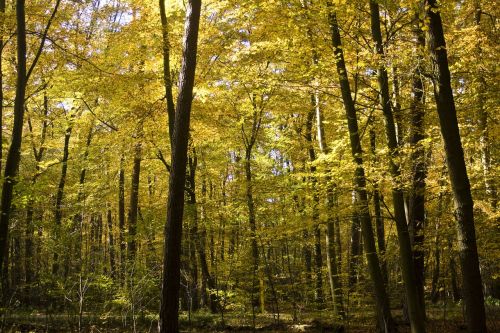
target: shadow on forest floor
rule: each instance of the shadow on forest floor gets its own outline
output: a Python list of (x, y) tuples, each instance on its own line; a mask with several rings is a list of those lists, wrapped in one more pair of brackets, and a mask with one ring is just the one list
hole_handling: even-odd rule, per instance
[[(281, 332), (306, 332), (317, 333), (321, 332), (344, 333), (367, 333), (376, 332), (373, 319), (373, 314), (368, 311), (362, 313), (352, 314), (350, 319), (342, 323), (335, 320), (328, 311), (302, 314), (300, 319), (294, 323), (290, 314), (281, 314), (279, 324), (276, 317), (271, 314), (259, 314), (255, 319), (255, 329), (251, 315), (247, 314), (227, 314), (223, 325), (220, 315), (206, 313), (202, 312), (193, 314), (189, 319), (186, 313), (181, 316), (181, 332), (191, 333), (212, 332), (239, 332), (243, 333), (256, 332), (276, 333)], [(51, 333), (78, 332), (78, 318), (67, 314), (14, 313), (1, 318), (0, 332), (11, 333)], [(131, 319), (118, 316), (109, 316), (104, 317), (91, 314), (84, 314), (81, 333), (157, 332), (157, 319), (153, 316), (144, 316), (136, 319), (135, 323)], [(444, 313), (439, 308), (429, 309), (428, 316), (427, 333), (461, 333), (465, 331), (460, 307), (456, 307)], [(500, 307), (489, 308), (488, 315), (489, 332), (500, 332)], [(402, 322), (400, 312), (394, 311), (399, 333), (409, 333), (410, 329), (408, 325)]]

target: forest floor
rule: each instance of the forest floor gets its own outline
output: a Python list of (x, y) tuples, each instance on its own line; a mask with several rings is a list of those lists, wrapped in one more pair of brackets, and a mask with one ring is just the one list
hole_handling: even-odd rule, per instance
[[(367, 312), (352, 314), (350, 319), (342, 323), (334, 320), (329, 312), (325, 311), (301, 314), (299, 320), (293, 322), (291, 313), (280, 314), (279, 323), (275, 314), (258, 314), (255, 318), (255, 330), (252, 315), (247, 313), (226, 313), (223, 321), (220, 314), (211, 314), (203, 312), (195, 313), (190, 316), (186, 313), (182, 313), (180, 321), (181, 332), (192, 333), (211, 332), (239, 332), (243, 333), (258, 332), (272, 333), (287, 332), (303, 332), (317, 333), (321, 332), (364, 333), (376, 332), (373, 317), (373, 313)], [(25, 313), (11, 313), (0, 318), (0, 332), (11, 333), (51, 333), (78, 332), (78, 316), (69, 314)], [(115, 315), (99, 316), (87, 313), (82, 316), (81, 333), (157, 332), (157, 317), (144, 315), (136, 317), (135, 323), (132, 319)], [(428, 309), (427, 333), (464, 333), (465, 329), (460, 307), (446, 309), (446, 312), (439, 308)], [(500, 332), (500, 307), (488, 308), (488, 321), (489, 333)], [(410, 327), (402, 321), (400, 311), (394, 311), (399, 333), (410, 333)]]

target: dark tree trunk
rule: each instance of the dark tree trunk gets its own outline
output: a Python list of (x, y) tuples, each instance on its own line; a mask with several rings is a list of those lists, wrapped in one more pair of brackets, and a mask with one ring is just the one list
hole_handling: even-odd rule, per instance
[[(26, 73), (26, 34), (25, 11), (25, 0), (16, 0), (16, 7), (17, 37), (17, 71), (16, 94), (14, 105), (14, 125), (12, 131), (12, 137), (6, 161), (2, 191), (1, 204), (0, 227), (0, 272), (4, 271), (4, 263), (6, 263), (8, 254), (9, 224), (15, 179), (17, 175), (20, 159), (22, 135), (24, 121), (25, 101), (25, 96), (27, 80)], [(4, 296), (6, 291), (3, 285)]]
[[(245, 159), (244, 163), (245, 167), (246, 191), (246, 199), (248, 211), (248, 221), (250, 228), (251, 249), (251, 253), (253, 260), (253, 279), (252, 277), (254, 287), (252, 291), (252, 305), (253, 307), (255, 293), (261, 294), (260, 293), (259, 287), (256, 287), (256, 277), (259, 273), (259, 255), (256, 231), (256, 221), (254, 201), (253, 194), (252, 173), (251, 166), (251, 157), (253, 144), (246, 147)], [(261, 312), (264, 312), (263, 304), (261, 304)]]
[[(67, 169), (67, 165), (69, 156), (69, 144), (71, 136), (73, 125), (74, 124), (70, 123), (66, 130), (64, 140), (63, 156), (61, 162), (62, 162), (61, 173), (58, 187), (56, 197), (55, 207), (54, 214), (55, 218), (54, 235), (55, 243), (60, 244), (61, 235), (62, 219), (63, 218), (62, 203), (64, 195), (64, 190), (66, 182)], [(56, 246), (56, 251), (53, 257), (52, 274), (57, 276), (59, 269), (59, 250)], [(70, 122), (74, 121), (73, 120), (73, 116), (71, 116)]]
[(185, 28), (184, 48), (183, 52), (178, 101), (175, 114), (174, 131), (172, 146), (172, 166), (169, 185), (169, 195), (167, 207), (167, 221), (165, 225), (165, 238), (163, 272), (159, 328), (161, 333), (178, 333), (178, 314), (180, 278), (180, 256), (182, 232), (182, 225), (184, 206), (184, 187), (185, 183), (190, 119), (196, 63), (197, 45), (201, 5), (201, 0), (189, 0), (187, 8), (187, 18)]
[(138, 141), (135, 145), (134, 149), (133, 170), (131, 180), (130, 198), (130, 202), (128, 216), (128, 227), (127, 250), (128, 250), (127, 259), (133, 268), (137, 249), (136, 238), (137, 222), (138, 214), (139, 192), (140, 174), (141, 170), (142, 150), (142, 143)]
[(109, 246), (110, 268), (110, 274), (113, 279), (116, 277), (116, 269), (115, 250), (114, 237), (112, 212), (110, 208), (108, 208), (107, 213), (107, 224), (108, 230)]
[(436, 104), (440, 122), (441, 132), (443, 138), (450, 181), (455, 201), (455, 211), (458, 227), (460, 256), (463, 288), (463, 294), (467, 327), (468, 333), (486, 332), (486, 322), (484, 300), (477, 248), (474, 222), (473, 203), (464, 157), (455, 106), (448, 63), (445, 39), (440, 13), (436, 0), (427, 0), (428, 6), (427, 14), (429, 18), (429, 44), (434, 67), (435, 82), (434, 87)]
[(356, 191), (352, 191), (352, 213), (351, 224), (349, 248), (349, 273), (348, 285), (351, 290), (354, 288), (358, 281), (359, 270), (360, 262), (360, 256), (362, 255), (361, 244), (361, 232), (360, 217), (357, 210), (358, 203), (356, 197)]
[[(386, 257), (385, 232), (384, 219), (381, 212), (381, 205), (380, 203), (382, 199), (377, 182), (374, 183), (373, 198), (373, 203), (375, 218), (375, 222), (377, 238), (378, 252), (381, 257), (381, 269), (383, 276), (384, 282), (387, 287), (388, 283), (388, 274)], [(374, 160), (377, 161), (376, 154), (376, 135), (375, 131), (372, 126), (370, 129), (370, 139), (371, 153)]]
[(190, 214), (192, 218), (191, 223), (188, 229), (186, 241), (188, 245), (189, 260), (188, 264), (191, 275), (188, 288), (190, 290), (191, 304), (191, 310), (196, 311), (200, 308), (200, 289), (198, 285), (198, 269), (196, 252), (199, 251), (198, 216), (198, 212), (196, 192), (196, 178), (197, 160), (196, 151), (193, 147), (193, 156), (188, 156), (188, 162), (189, 169), (186, 178), (187, 205), (187, 210)]
[(124, 166), (125, 160), (122, 154), (120, 161), (119, 177), (118, 200), (118, 209), (119, 231), (120, 257), (120, 275), (122, 283), (125, 281), (126, 251), (126, 241), (125, 236), (126, 232), (125, 225), (125, 175)]
[(394, 185), (392, 193), (395, 220), (398, 237), (401, 269), (404, 282), (411, 329), (413, 333), (421, 333), (425, 332), (425, 312), (420, 301), (416, 283), (415, 268), (413, 264), (413, 253), (406, 219), (404, 195), (403, 188), (400, 179), (401, 174), (400, 167), (397, 162), (398, 154), (398, 144), (394, 119), (391, 107), (388, 76), (387, 71), (383, 63), (384, 56), (383, 44), (380, 26), (379, 7), (377, 2), (370, 0), (371, 22), (371, 26), (372, 36), (376, 45), (376, 52), (381, 58), (381, 62), (378, 69), (378, 79), (380, 91), (380, 101), (384, 117), (387, 140), (390, 155), (389, 162), (389, 167)]
[(341, 42), (341, 38), (336, 15), (330, 2), (328, 2), (330, 8), (329, 15), (329, 20), (338, 76), (349, 130), (352, 156), (356, 165), (355, 178), (355, 188), (359, 202), (359, 211), (361, 223), (364, 248), (368, 263), (369, 272), (373, 283), (379, 326), (389, 332), (395, 332), (395, 324), (390, 313), (389, 302), (380, 268), (379, 260), (376, 250), (373, 231), (368, 206), (368, 198), (366, 190), (366, 180), (363, 164), (361, 143), (359, 133), (356, 110), (352, 97)]
[(7, 265), (3, 265), (8, 261), (8, 237), (9, 221), (11, 212), (14, 186), (19, 167), (24, 119), (26, 89), (27, 83), (39, 59), (44, 47), (48, 32), (58, 9), (61, 0), (57, 0), (54, 8), (42, 34), (41, 41), (29, 70), (27, 70), (26, 61), (27, 50), (26, 39), (25, 4), (25, 0), (16, 0), (17, 45), (17, 70), (16, 93), (14, 104), (14, 124), (12, 130), (11, 144), (8, 151), (5, 167), (4, 178), (2, 188), (0, 224), (0, 272), (4, 271)]
[(426, 154), (422, 142), (425, 137), (424, 119), (425, 115), (424, 102), (425, 102), (424, 89), (424, 85), (422, 77), (423, 70), (422, 65), (424, 61), (422, 55), (425, 45), (425, 37), (421, 27), (422, 22), (416, 15), (416, 26), (414, 32), (416, 40), (415, 51), (417, 55), (417, 65), (413, 74), (411, 113), (410, 144), (412, 151), (411, 156), (412, 186), (409, 199), (409, 220), (408, 225), (413, 247), (414, 265), (417, 293), (420, 305), (425, 310), (424, 287), (425, 283), (424, 242), (425, 212), (425, 197), (427, 170), (426, 161)]

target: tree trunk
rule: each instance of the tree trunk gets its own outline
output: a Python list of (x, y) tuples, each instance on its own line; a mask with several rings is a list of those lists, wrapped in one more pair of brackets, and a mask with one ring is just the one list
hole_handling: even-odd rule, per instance
[(412, 333), (421, 333), (425, 332), (425, 312), (420, 301), (418, 291), (416, 284), (415, 268), (413, 264), (413, 256), (406, 218), (403, 187), (399, 180), (401, 175), (400, 167), (396, 161), (399, 155), (397, 150), (398, 144), (393, 114), (391, 108), (388, 77), (387, 71), (383, 63), (384, 54), (381, 31), (380, 27), (379, 6), (377, 2), (370, 0), (371, 22), (371, 26), (372, 36), (375, 42), (377, 54), (381, 57), (378, 72), (378, 78), (380, 93), (380, 101), (384, 117), (387, 140), (390, 155), (389, 162), (389, 167), (394, 185), (392, 191), (392, 195), (396, 227), (398, 236), (401, 269), (406, 293), (406, 297), (411, 328)]
[[(492, 176), (491, 167), (492, 162), (490, 148), (490, 141), (488, 123), (488, 113), (485, 105), (487, 84), (483, 73), (477, 73), (478, 87), (476, 94), (477, 98), (478, 120), (478, 129), (480, 133), (480, 140), (481, 160), (483, 169), (483, 173), (486, 192), (488, 199), (493, 210), (496, 211), (498, 198), (497, 197), (497, 189), (495, 176)], [(476, 29), (481, 33), (481, 18), (483, 13), (481, 8), (480, 1), (475, 1), (475, 21)], [(478, 35), (476, 49), (476, 59), (482, 59), (483, 55), (483, 51), (481, 45), (481, 36)]]
[[(373, 197), (373, 203), (375, 218), (375, 222), (377, 238), (378, 252), (381, 257), (381, 269), (383, 276), (384, 282), (387, 287), (388, 283), (388, 276), (386, 256), (385, 233), (384, 219), (381, 212), (381, 207), (380, 202), (382, 200), (377, 181), (376, 180), (374, 184)], [(376, 135), (375, 131), (372, 126), (370, 129), (370, 142), (372, 158), (377, 162), (376, 151)]]
[(188, 265), (191, 275), (188, 288), (190, 289), (191, 303), (191, 309), (194, 311), (198, 311), (200, 304), (200, 299), (199, 295), (200, 289), (198, 285), (198, 268), (196, 254), (197, 250), (199, 252), (198, 216), (198, 212), (196, 192), (196, 178), (197, 158), (195, 149), (193, 148), (193, 156), (188, 156), (188, 162), (189, 169), (187, 173), (186, 180), (187, 203), (188, 205), (187, 210), (189, 214), (192, 217), (191, 224), (188, 229), (186, 241), (188, 245), (189, 261)]
[(178, 314), (180, 278), (180, 256), (182, 232), (182, 225), (184, 206), (184, 189), (185, 183), (190, 119), (196, 63), (197, 44), (201, 5), (201, 0), (189, 0), (187, 7), (183, 56), (181, 69), (178, 101), (175, 114), (174, 131), (172, 146), (172, 167), (169, 184), (169, 195), (167, 207), (167, 220), (164, 233), (165, 238), (163, 272), (159, 328), (161, 333), (178, 333)]
[[(17, 71), (16, 94), (14, 105), (14, 125), (12, 131), (12, 137), (6, 161), (2, 191), (1, 204), (0, 227), (0, 273), (4, 268), (4, 263), (7, 262), (8, 252), (9, 224), (15, 179), (17, 175), (20, 159), (22, 135), (24, 120), (26, 84), (27, 84), (26, 69), (26, 34), (25, 11), (25, 0), (16, 0), (16, 7), (17, 37)], [(4, 287), (4, 296), (6, 291)]]
[(349, 245), (349, 272), (348, 284), (351, 291), (354, 288), (358, 281), (360, 261), (360, 256), (362, 255), (361, 244), (361, 232), (360, 217), (357, 210), (358, 203), (356, 197), (356, 193), (355, 189), (352, 193), (352, 212), (351, 225)]
[(474, 222), (473, 203), (464, 157), (455, 106), (448, 63), (445, 39), (441, 18), (436, 0), (427, 0), (428, 6), (427, 14), (429, 18), (429, 44), (434, 66), (435, 83), (434, 87), (436, 104), (440, 122), (441, 132), (443, 138), (450, 181), (455, 201), (455, 212), (458, 228), (460, 256), (463, 287), (463, 294), (467, 327), (468, 333), (486, 332), (486, 322), (484, 300), (477, 248)]
[[(68, 126), (65, 133), (64, 141), (63, 156), (61, 161), (62, 165), (60, 178), (56, 196), (56, 200), (54, 213), (55, 219), (54, 234), (55, 244), (61, 244), (61, 231), (63, 214), (62, 207), (62, 203), (64, 195), (64, 191), (66, 180), (67, 170), (67, 166), (69, 155), (69, 144), (71, 136), (73, 125), (72, 123), (73, 119), (73, 115), (72, 115)], [(52, 274), (57, 276), (59, 268), (59, 254), (56, 246), (56, 251), (54, 254), (53, 259)]]
[(120, 273), (122, 284), (125, 280), (126, 253), (126, 241), (125, 236), (126, 232), (125, 225), (125, 177), (124, 164), (125, 162), (124, 155), (122, 155), (120, 161), (119, 177), (118, 200), (118, 209), (119, 231), (120, 255)]
[[(314, 227), (313, 231), (314, 237), (314, 268), (316, 280), (315, 281), (315, 286), (314, 299), (317, 305), (321, 308), (324, 304), (322, 276), (322, 263), (321, 240), (321, 231), (319, 225), (319, 203), (320, 199), (319, 197), (316, 170), (316, 165), (311, 165), (310, 170), (311, 174), (310, 178), (311, 178), (313, 197), (312, 210), (312, 218)], [(312, 130), (314, 117), (316, 112), (315, 107), (315, 98), (314, 94), (311, 94), (311, 103), (313, 107), (309, 112), (307, 118), (306, 131), (305, 135), (308, 146), (309, 159), (312, 164), (316, 159), (316, 153), (313, 144)]]
[(133, 170), (131, 180), (130, 198), (130, 202), (128, 216), (128, 227), (127, 250), (127, 260), (133, 268), (134, 265), (137, 249), (136, 238), (137, 222), (138, 212), (139, 192), (140, 174), (141, 170), (142, 150), (142, 143), (138, 141), (135, 145), (134, 149)]
[(329, 9), (329, 20), (338, 76), (349, 130), (352, 156), (356, 165), (355, 178), (355, 188), (359, 202), (359, 211), (361, 222), (364, 248), (368, 263), (368, 267), (373, 284), (376, 303), (376, 310), (378, 314), (378, 320), (380, 328), (384, 328), (388, 332), (395, 332), (395, 325), (390, 312), (389, 303), (379, 263), (379, 259), (376, 250), (373, 232), (368, 205), (368, 198), (366, 190), (366, 179), (363, 164), (361, 143), (359, 133), (356, 110), (351, 94), (343, 52), (340, 33), (337, 21), (336, 13), (331, 9), (332, 5), (328, 1)]
[(425, 115), (424, 102), (425, 102), (424, 89), (424, 84), (422, 78), (423, 69), (422, 65), (424, 61), (422, 54), (425, 46), (425, 37), (421, 27), (422, 22), (416, 14), (416, 26), (414, 30), (416, 40), (415, 51), (417, 55), (417, 65), (413, 74), (411, 113), (410, 144), (412, 151), (411, 156), (412, 186), (409, 199), (409, 217), (408, 226), (413, 247), (414, 266), (416, 281), (417, 294), (420, 305), (425, 312), (424, 285), (425, 285), (424, 240), (425, 214), (425, 197), (427, 170), (426, 161), (426, 154), (422, 142), (425, 137), (424, 119)]
[[(258, 245), (256, 237), (256, 220), (254, 203), (253, 194), (252, 173), (251, 168), (251, 154), (253, 145), (249, 145), (246, 149), (244, 164), (245, 168), (246, 190), (246, 197), (248, 212), (248, 221), (250, 228), (251, 252), (253, 260), (253, 283), (254, 287), (252, 291), (252, 305), (253, 307), (255, 293), (259, 292), (258, 294), (260, 295), (260, 283), (259, 287), (255, 288), (255, 279), (258, 274), (259, 276), (259, 258)], [(262, 303), (260, 311), (264, 312), (263, 304)]]
[(116, 278), (116, 271), (115, 250), (114, 238), (113, 225), (113, 221), (111, 208), (108, 208), (107, 213), (107, 222), (108, 232), (109, 246), (110, 268), (111, 277), (114, 279)]

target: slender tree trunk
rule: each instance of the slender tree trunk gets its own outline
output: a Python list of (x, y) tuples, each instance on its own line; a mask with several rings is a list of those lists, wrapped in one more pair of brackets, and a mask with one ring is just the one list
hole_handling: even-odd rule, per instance
[(184, 187), (185, 183), (190, 117), (196, 64), (197, 46), (201, 4), (201, 0), (189, 0), (187, 7), (183, 56), (181, 69), (178, 102), (175, 114), (174, 131), (172, 146), (172, 169), (170, 174), (169, 193), (167, 208), (167, 220), (164, 231), (165, 237), (162, 290), (159, 327), (160, 333), (178, 333), (178, 314), (180, 278), (180, 256), (182, 232), (182, 225), (184, 206)]
[[(12, 132), (12, 137), (6, 161), (2, 191), (1, 204), (0, 227), (0, 273), (4, 268), (4, 264), (8, 259), (8, 252), (9, 224), (15, 179), (17, 175), (20, 159), (22, 135), (24, 121), (25, 101), (25, 96), (27, 80), (26, 73), (26, 34), (25, 11), (25, 0), (16, 0), (16, 7), (17, 37), (17, 71), (16, 94), (14, 105), (14, 124)], [(6, 291), (3, 285), (4, 296)]]
[[(478, 86), (476, 94), (477, 98), (478, 120), (478, 129), (480, 133), (480, 141), (481, 159), (483, 170), (484, 180), (487, 197), (493, 210), (496, 211), (498, 202), (497, 193), (496, 178), (492, 175), (491, 168), (492, 161), (490, 149), (490, 142), (488, 120), (488, 113), (485, 105), (487, 84), (483, 73), (477, 73)], [(481, 18), (483, 13), (481, 7), (480, 1), (475, 1), (475, 24), (479, 34), (481, 31)], [(483, 55), (483, 51), (481, 45), (481, 36), (478, 35), (476, 49), (477, 59), (482, 59)]]
[[(388, 284), (388, 274), (386, 257), (385, 232), (384, 219), (381, 212), (381, 207), (380, 202), (382, 198), (379, 189), (378, 184), (376, 181), (374, 184), (373, 197), (373, 203), (375, 218), (375, 222), (377, 238), (378, 252), (381, 257), (381, 269), (383, 276), (384, 282), (387, 287)], [(372, 158), (376, 161), (376, 134), (373, 126), (370, 130), (370, 141)]]
[[(319, 225), (319, 207), (320, 199), (319, 197), (316, 170), (316, 166), (311, 165), (310, 170), (313, 195), (312, 212), (312, 218), (314, 226), (313, 232), (314, 236), (314, 268), (316, 280), (315, 281), (315, 290), (314, 295), (315, 301), (320, 308), (324, 305), (323, 287), (322, 276), (322, 263), (321, 240), (321, 231)], [(313, 138), (312, 134), (313, 122), (316, 111), (315, 108), (315, 98), (313, 94), (311, 94), (311, 103), (313, 107), (309, 112), (307, 118), (306, 131), (305, 135), (308, 146), (309, 159), (312, 164), (316, 159), (316, 153), (313, 144)]]
[[(246, 150), (244, 164), (245, 168), (246, 190), (246, 199), (248, 211), (248, 221), (250, 228), (251, 252), (253, 260), (253, 271), (254, 279), (253, 285), (256, 285), (255, 279), (259, 274), (259, 255), (256, 231), (256, 221), (254, 201), (253, 194), (252, 173), (251, 166), (251, 157), (252, 149), (253, 145), (246, 147)], [(257, 291), (260, 296), (260, 287), (252, 289), (252, 305), (253, 307), (255, 293), (257, 293)], [(260, 311), (264, 312), (263, 304), (262, 303)]]
[(416, 40), (415, 51), (417, 55), (417, 65), (413, 74), (411, 113), (410, 144), (412, 151), (411, 155), (412, 171), (412, 186), (409, 198), (409, 221), (408, 225), (413, 247), (414, 265), (417, 293), (421, 307), (425, 310), (424, 287), (425, 283), (424, 242), (425, 212), (425, 197), (427, 170), (426, 161), (426, 153), (422, 143), (425, 137), (424, 119), (425, 115), (424, 102), (425, 102), (424, 89), (424, 84), (422, 78), (423, 69), (421, 64), (424, 62), (422, 54), (425, 46), (425, 37), (421, 27), (422, 22), (416, 15), (416, 26), (414, 30)]
[(394, 185), (392, 191), (392, 195), (396, 227), (398, 234), (400, 261), (405, 288), (410, 322), (412, 333), (421, 333), (425, 332), (425, 312), (420, 301), (416, 282), (415, 269), (413, 262), (413, 256), (406, 218), (404, 194), (400, 180), (401, 173), (400, 168), (396, 161), (398, 154), (398, 145), (393, 114), (391, 108), (388, 77), (387, 70), (382, 62), (384, 58), (384, 53), (380, 26), (379, 7), (378, 3), (373, 0), (370, 0), (371, 22), (371, 26), (372, 36), (375, 42), (377, 54), (381, 57), (381, 62), (378, 69), (378, 79), (380, 91), (380, 101), (384, 117), (387, 140), (390, 155), (389, 162), (389, 166)]
[(341, 42), (341, 38), (336, 15), (329, 1), (329, 21), (331, 29), (332, 41), (341, 91), (344, 104), (350, 137), (351, 148), (353, 159), (356, 165), (355, 178), (355, 188), (359, 202), (359, 211), (361, 222), (364, 248), (368, 263), (369, 272), (373, 283), (379, 326), (389, 332), (395, 332), (395, 324), (390, 313), (389, 302), (384, 283), (376, 250), (373, 232), (368, 205), (368, 198), (366, 190), (366, 179), (363, 164), (361, 143), (359, 133), (356, 110), (352, 97)]
[(132, 267), (134, 266), (135, 258), (137, 250), (137, 245), (136, 236), (138, 212), (139, 194), (139, 188), (141, 167), (142, 155), (142, 143), (138, 141), (135, 145), (134, 149), (133, 170), (131, 180), (130, 198), (130, 202), (128, 216), (128, 229), (127, 248), (128, 252), (127, 259)]
[[(67, 165), (69, 156), (69, 144), (71, 136), (73, 125), (74, 124), (70, 123), (65, 132), (63, 153), (61, 173), (58, 187), (56, 197), (55, 208), (54, 213), (55, 219), (54, 234), (55, 244), (61, 244), (61, 231), (63, 214), (62, 207), (62, 203), (64, 195), (64, 190), (66, 182), (67, 169)], [(57, 276), (59, 269), (59, 255), (57, 247), (53, 257), (52, 274)], [(74, 121), (72, 120), (73, 116), (71, 116), (70, 122)]]
[(107, 213), (107, 222), (108, 232), (109, 246), (110, 268), (111, 277), (114, 279), (116, 278), (116, 270), (115, 249), (114, 238), (113, 225), (113, 221), (111, 208), (108, 208)]
[(12, 134), (11, 143), (9, 148), (5, 165), (4, 178), (2, 188), (2, 195), (0, 205), (1, 209), (0, 218), (0, 273), (9, 266), (5, 264), (8, 260), (8, 255), (9, 221), (12, 207), (13, 191), (20, 161), (22, 137), (24, 118), (26, 90), (27, 83), (39, 59), (44, 47), (48, 32), (59, 7), (61, 0), (57, 0), (53, 10), (42, 34), (41, 41), (32, 63), (27, 71), (26, 58), (27, 53), (26, 36), (25, 7), (25, 0), (16, 0), (17, 45), (17, 62), (16, 95), (14, 103), (14, 124), (12, 130)]
[(200, 251), (199, 247), (198, 214), (198, 206), (196, 194), (196, 178), (197, 160), (196, 151), (193, 147), (193, 156), (188, 156), (188, 162), (189, 169), (187, 173), (186, 180), (187, 196), (188, 198), (187, 203), (188, 205), (187, 210), (192, 217), (191, 224), (187, 233), (188, 237), (186, 240), (189, 245), (189, 263), (188, 263), (191, 272), (190, 287), (192, 310), (195, 311), (199, 309), (200, 305), (200, 299), (199, 294), (201, 290), (198, 285), (198, 269), (196, 253)]
[[(214, 292), (217, 286), (214, 277), (210, 273), (206, 256), (206, 230), (203, 224), (202, 229), (199, 233), (199, 257), (201, 270), (202, 274), (202, 278), (206, 287), (208, 288), (208, 303), (210, 311), (213, 313), (217, 312), (218, 306), (218, 300)], [(201, 217), (204, 225), (206, 221), (205, 208), (205, 202), (203, 201), (201, 212)], [(206, 192), (206, 187), (203, 183), (202, 190), (203, 200), (205, 200)], [(223, 258), (220, 259), (223, 260)]]
[(444, 143), (450, 181), (455, 201), (455, 214), (457, 218), (461, 267), (463, 286), (463, 292), (467, 329), (469, 333), (486, 332), (486, 320), (482, 285), (476, 241), (473, 208), (473, 202), (464, 157), (455, 106), (448, 63), (445, 39), (440, 13), (436, 0), (427, 0), (428, 6), (427, 14), (429, 18), (429, 44), (434, 66), (435, 83), (434, 87), (436, 104), (440, 122), (441, 132)]
[(360, 217), (357, 210), (358, 205), (356, 192), (355, 189), (352, 193), (352, 212), (351, 225), (349, 245), (349, 274), (348, 284), (351, 291), (354, 288), (358, 281), (360, 261), (360, 256), (362, 255), (361, 244), (361, 232)]
[(119, 231), (120, 255), (120, 274), (122, 282), (126, 281), (125, 280), (126, 253), (126, 241), (125, 236), (126, 232), (125, 225), (125, 175), (124, 166), (125, 160), (122, 154), (120, 161), (119, 177), (118, 200), (118, 209)]

